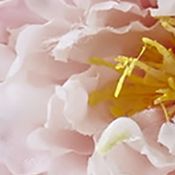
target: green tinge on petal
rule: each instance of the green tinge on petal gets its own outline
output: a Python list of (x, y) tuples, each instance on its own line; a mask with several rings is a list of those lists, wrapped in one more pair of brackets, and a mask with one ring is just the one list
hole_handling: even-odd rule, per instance
[(130, 133), (126, 131), (122, 131), (124, 132), (113, 134), (115, 135), (111, 138), (109, 138), (106, 142), (104, 138), (103, 140), (103, 136), (100, 140), (96, 147), (96, 151), (100, 154), (102, 155), (106, 155), (115, 145), (119, 144), (128, 139), (129, 139), (130, 135)]

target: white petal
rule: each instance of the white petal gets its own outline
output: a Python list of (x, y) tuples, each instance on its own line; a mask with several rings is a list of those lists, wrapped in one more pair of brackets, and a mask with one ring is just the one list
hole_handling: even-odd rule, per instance
[(158, 138), (158, 141), (166, 147), (168, 148), (170, 153), (174, 155), (175, 155), (175, 141), (174, 137), (175, 133), (175, 124), (170, 122), (166, 122), (168, 123), (165, 123), (161, 126)]
[(89, 161), (88, 168), (88, 175), (92, 175), (90, 174), (97, 175), (146, 175), (166, 175), (167, 171), (163, 169), (158, 169), (151, 165), (151, 164), (146, 157), (140, 154), (129, 147), (125, 144), (119, 144), (113, 149), (104, 156), (99, 155), (96, 151), (92, 156)]
[(169, 0), (167, 4), (164, 0), (157, 0), (158, 6), (158, 8), (157, 9), (153, 9), (151, 10), (151, 14), (154, 16), (174, 16), (175, 14), (175, 10), (174, 12), (175, 6), (175, 1), (173, 0)]
[(124, 117), (122, 117), (120, 118), (115, 120), (106, 128), (102, 134), (101, 138), (100, 138), (96, 147), (97, 151), (98, 152), (103, 155), (104, 153), (104, 155), (114, 147), (118, 144), (122, 143), (123, 142), (128, 142), (133, 141), (142, 140), (142, 136), (143, 138), (141, 131), (139, 127), (132, 119)]

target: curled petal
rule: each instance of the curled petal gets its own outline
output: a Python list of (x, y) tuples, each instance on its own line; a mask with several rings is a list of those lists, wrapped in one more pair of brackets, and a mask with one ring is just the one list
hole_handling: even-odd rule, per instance
[(171, 38), (170, 33), (166, 32), (159, 24), (157, 24), (150, 28), (143, 26), (140, 22), (135, 22), (127, 26), (115, 29), (111, 27), (99, 28), (95, 30), (91, 30), (91, 29), (87, 27), (80, 29), (75, 29), (67, 33), (59, 38), (59, 42), (54, 48), (52, 52), (56, 60), (65, 61), (65, 62), (69, 59), (87, 63), (89, 58), (96, 56), (97, 57), (107, 57), (105, 58), (115, 57), (118, 55), (136, 55), (138, 52), (138, 48), (140, 48), (142, 44), (140, 39), (144, 36), (151, 37), (152, 35), (154, 39), (159, 40), (161, 34), (161, 41), (167, 45), (167, 43), (173, 43), (169, 40), (166, 39)]
[(141, 175), (139, 174), (146, 175), (164, 175), (168, 172), (164, 169), (160, 169), (153, 166), (151, 164), (147, 159), (146, 157), (140, 154), (129, 147), (125, 144), (120, 144), (114, 148), (108, 153), (107, 152), (106, 156), (102, 156), (96, 152), (95, 152), (89, 160), (88, 165), (88, 173), (90, 174), (97, 175), (101, 174), (102, 175), (132, 175), (130, 174), (137, 175)]
[(158, 138), (158, 141), (162, 144), (169, 149), (169, 152), (174, 155), (175, 155), (175, 143), (174, 139), (175, 131), (175, 127), (174, 123), (168, 122), (166, 123), (165, 123), (161, 126)]
[[(112, 69), (107, 75), (106, 73), (106, 69), (108, 68), (99, 68), (95, 66), (90, 68), (86, 71), (82, 73), (75, 75), (71, 76), (64, 84), (63, 86), (57, 86), (56, 91), (56, 95), (58, 99), (63, 101), (64, 105), (63, 115), (64, 115), (68, 123), (70, 123), (73, 129), (74, 129), (85, 135), (90, 135), (94, 134), (98, 132), (108, 124), (111, 119), (111, 118), (107, 117), (110, 115), (107, 109), (104, 104), (100, 105), (96, 107), (90, 107), (89, 104), (89, 94), (99, 86), (104, 86), (105, 82), (107, 83), (114, 74), (115, 73)], [(58, 112), (57, 115), (61, 115)], [(73, 108), (71, 107), (74, 106)]]
[(148, 25), (149, 23), (149, 21), (152, 25), (154, 20), (150, 18), (148, 20), (146, 17), (148, 14), (148, 10), (142, 10), (135, 4), (127, 2), (123, 2), (107, 1), (108, 2), (103, 2), (96, 4), (90, 8), (89, 13), (87, 17), (87, 22), (86, 20), (87, 25), (94, 28), (108, 26), (117, 28), (121, 27), (126, 26), (135, 21), (139, 21), (144, 23), (144, 25)]
[(96, 151), (102, 154), (105, 154), (118, 144), (125, 142), (130, 142), (142, 139), (143, 136), (139, 127), (132, 119), (124, 117), (123, 117), (113, 121), (105, 130), (102, 135), (98, 143), (96, 149), (98, 150)]

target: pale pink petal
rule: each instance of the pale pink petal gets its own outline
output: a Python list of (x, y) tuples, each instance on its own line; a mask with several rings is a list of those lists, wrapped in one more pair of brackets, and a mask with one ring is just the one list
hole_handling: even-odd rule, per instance
[(30, 11), (26, 6), (24, 1), (22, 0), (10, 0), (8, 1), (4, 1), (4, 2), (0, 4), (0, 41), (4, 43), (7, 43), (8, 37), (9, 34), (7, 29), (12, 28), (16, 28), (21, 26), (25, 24), (38, 23), (44, 22), (38, 16)]
[[(108, 116), (111, 116), (105, 103), (100, 104), (94, 107), (90, 107), (88, 104), (88, 95), (93, 91), (103, 86), (108, 82), (110, 82), (113, 78), (111, 77), (115, 77), (117, 76), (115, 72), (115, 71), (107, 69), (108, 68), (95, 66), (85, 72), (72, 76), (65, 82), (63, 86), (59, 86), (56, 88), (56, 92), (57, 98), (61, 99), (64, 103), (64, 107), (63, 114), (68, 122), (72, 125), (72, 129), (73, 128), (81, 133), (91, 135), (99, 132), (113, 119)], [(108, 71), (108, 74), (106, 74), (106, 71)], [(60, 113), (56, 114), (59, 115)], [(73, 108), (71, 107), (74, 106)]]
[(65, 117), (63, 112), (64, 108), (64, 102), (60, 100), (54, 95), (50, 100), (48, 107), (48, 118), (46, 124), (45, 122), (45, 127), (41, 128), (38, 128), (36, 131), (32, 132), (28, 138), (28, 142), (30, 146), (39, 150), (48, 150), (52, 152), (57, 155), (58, 154), (63, 154), (63, 153), (72, 151), (81, 154), (91, 154), (93, 150), (93, 141), (91, 137), (87, 136), (85, 136), (73, 130), (71, 125), (68, 122)]
[(170, 37), (171, 38), (170, 34), (163, 29), (160, 25), (156, 25), (152, 28), (148, 28), (142, 27), (144, 26), (137, 22), (126, 27), (117, 29), (111, 28), (100, 28), (97, 30), (92, 30), (87, 27), (80, 29), (76, 29), (69, 32), (61, 37), (60, 36), (59, 42), (53, 50), (53, 54), (56, 60), (66, 61), (70, 59), (83, 62), (88, 62), (88, 59), (95, 56), (98, 57), (115, 57), (119, 55), (131, 55), (135, 56), (138, 52), (142, 44), (141, 39), (143, 37), (150, 37), (154, 39), (159, 40), (166, 45), (167, 43), (171, 43)]
[(4, 45), (1, 44), (0, 47), (0, 81), (1, 81), (5, 80), (7, 73), (11, 65), (15, 58), (15, 54), (8, 46)]
[(0, 164), (0, 170), (1, 174), (6, 175), (11, 175), (11, 174), (6, 166), (2, 164)]
[(73, 3), (78, 7), (86, 10), (87, 9), (90, 7), (90, 2), (91, 4), (90, 0), (83, 1), (81, 0), (73, 0)]
[(72, 126), (71, 125), (67, 120), (64, 115), (64, 102), (60, 99), (58, 98), (56, 94), (54, 94), (50, 99), (48, 103), (48, 111), (47, 120), (45, 124), (46, 128), (51, 129), (56, 131), (56, 132), (61, 129), (72, 130)]
[(53, 160), (53, 163), (51, 167), (50, 168), (50, 172), (49, 170), (48, 175), (80, 175), (86, 175), (86, 169), (87, 161), (88, 157), (83, 156), (73, 153), (69, 153), (58, 157)]
[(169, 171), (173, 169), (175, 161), (175, 159), (173, 155), (169, 154), (168, 150), (162, 145), (163, 144), (158, 143), (159, 139), (158, 137), (159, 133), (161, 127), (164, 122), (164, 117), (162, 111), (159, 109), (149, 109), (151, 110), (146, 110), (138, 114), (137, 114), (135, 119), (141, 128), (142, 129), (145, 140), (147, 142), (147, 146), (146, 146), (141, 150), (142, 154), (145, 154), (154, 166), (161, 168), (165, 168), (169, 169)]
[(139, 174), (146, 175), (165, 175), (167, 171), (163, 169), (158, 169), (151, 165), (149, 161), (147, 160), (145, 156), (141, 155), (140, 154), (129, 147), (123, 144), (121, 144), (116, 147), (109, 153), (105, 156), (104, 157), (96, 153), (95, 152), (91, 158), (90, 158), (88, 166), (88, 174), (91, 175), (91, 174), (96, 175), (123, 175), (141, 175)]
[(148, 10), (141, 10), (136, 4), (125, 2), (106, 1), (106, 2), (99, 3), (92, 6), (87, 17), (87, 22), (86, 20), (87, 25), (94, 28), (108, 26), (117, 28), (119, 27), (126, 26), (135, 21), (139, 21), (145, 25), (147, 26), (152, 25), (155, 20), (153, 18), (149, 17), (148, 16)]
[(49, 156), (47, 152), (37, 151), (30, 149), (27, 145), (26, 139), (30, 132), (42, 125), (46, 118), (47, 112), (47, 103), (50, 96), (52, 92), (52, 87), (46, 87), (40, 88), (32, 86), (23, 79), (17, 77), (14, 79), (9, 80), (5, 83), (1, 84), (0, 89), (1, 104), (0, 125), (0, 153), (1, 155), (0, 160), (5, 163), (9, 170), (15, 174), (27, 174), (38, 173), (46, 170), (49, 164)]
[(93, 141), (91, 137), (85, 136), (75, 131), (67, 130), (57, 130), (57, 132), (51, 129), (44, 128), (40, 128), (38, 129), (29, 135), (28, 142), (30, 146), (38, 150), (47, 150), (51, 152), (55, 155), (64, 154), (62, 153), (69, 152), (74, 152), (83, 155), (88, 155), (92, 153), (93, 147)]
[(51, 22), (41, 25), (30, 25), (25, 28), (19, 34), (18, 39), (17, 37), (16, 49), (17, 53), (21, 56), (26, 56), (24, 55), (29, 54), (37, 52), (45, 52), (49, 51), (47, 47), (43, 44), (48, 40), (57, 37), (63, 34), (68, 30), (69, 26), (65, 23), (63, 23), (59, 25), (56, 24), (55, 21), (49, 21)]
[[(0, 79), (5, 80), (0, 86), (0, 104), (1, 108), (0, 115), (0, 173), (22, 175), (40, 174), (45, 175), (87, 175), (86, 169), (89, 156), (94, 152), (89, 161), (88, 170), (88, 175), (166, 175), (173, 172), (175, 165), (174, 148), (174, 142), (171, 135), (165, 139), (167, 133), (174, 131), (174, 127), (162, 123), (164, 122), (161, 110), (147, 110), (133, 117), (133, 119), (124, 118), (114, 121), (104, 130), (113, 119), (109, 111), (107, 102), (103, 102), (95, 106), (90, 106), (88, 102), (89, 95), (94, 91), (103, 87), (118, 77), (117, 73), (102, 66), (93, 66), (89, 68), (89, 58), (96, 56), (111, 60), (120, 54), (136, 56), (142, 44), (141, 39), (144, 36), (159, 40), (168, 47), (172, 45), (172, 36), (167, 32), (149, 16), (149, 9), (154, 15), (161, 14), (172, 14), (173, 2), (166, 4), (162, 1), (158, 0), (158, 7), (155, 0), (120, 0), (116, 1), (94, 0), (87, 0), (83, 2), (79, 0), (10, 0), (0, 2), (0, 41), (8, 45), (0, 45), (1, 54)], [(106, 157), (103, 157), (96, 152), (100, 146), (106, 149), (107, 144)], [(100, 133), (104, 131), (94, 151), (94, 140)]]
[(167, 148), (158, 142), (159, 140), (159, 132), (161, 127), (165, 120), (164, 115), (160, 109), (148, 109), (150, 110), (146, 110), (138, 114), (136, 114), (136, 118), (134, 117), (137, 122), (141, 128), (142, 129), (145, 140), (147, 142), (147, 146), (143, 147), (143, 148), (141, 151), (142, 154), (146, 155), (149, 160), (154, 166), (160, 168), (164, 168), (168, 170), (166, 171), (172, 171), (175, 163), (175, 157), (171, 154), (168, 152)]
[[(136, 123), (130, 119), (124, 118), (120, 118), (122, 119), (117, 119), (110, 124), (104, 131), (96, 146), (96, 151), (100, 153), (101, 155), (106, 154), (108, 155), (108, 152), (119, 146), (121, 143), (125, 143), (140, 154), (146, 155), (148, 160), (150, 161), (152, 165), (159, 169), (164, 169), (164, 171), (169, 172), (173, 170), (175, 165), (175, 157), (168, 153), (168, 151), (161, 145), (157, 143), (157, 137), (156, 139), (160, 126), (155, 124), (153, 119), (153, 123), (150, 125), (145, 126), (142, 131)], [(142, 113), (142, 117), (146, 117), (144, 115), (144, 113)], [(158, 112), (157, 110), (157, 114), (158, 116)]]
[(6, 29), (1, 23), (0, 25), (0, 43), (7, 43), (7, 39), (9, 34), (6, 30)]
[(32, 0), (26, 0), (28, 7), (36, 13), (38, 14), (45, 19), (49, 20), (53, 19), (57, 19), (58, 21), (63, 19), (72, 22), (77, 22), (81, 20), (83, 10), (82, 12), (82, 10), (75, 7), (71, 6), (63, 0), (58, 1), (56, 0), (36, 0), (38, 1)]
[(8, 73), (8, 76), (12, 76), (21, 71), (24, 71), (33, 82), (39, 84), (38, 79), (40, 79), (40, 84), (47, 83), (52, 83), (50, 84), (59, 83), (66, 79), (71, 75), (75, 73), (81, 72), (87, 68), (87, 66), (82, 64), (71, 61), (66, 64), (59, 61), (55, 61), (50, 54), (49, 49), (45, 44), (47, 44), (45, 42), (49, 40), (49, 39), (58, 35), (58, 36), (62, 33), (63, 33), (67, 30), (67, 26), (62, 25), (62, 28), (59, 28), (58, 26), (51, 22), (43, 25), (32, 25), (23, 29), (19, 34), (16, 43), (16, 51), (18, 56), (12, 65)]
[(24, 24), (30, 23), (28, 24), (35, 23), (41, 22), (41, 19), (33, 13), (26, 7), (25, 2), (24, 0), (9, 0), (4, 3), (0, 4), (0, 15), (1, 23), (7, 27), (10, 28), (16, 28)]

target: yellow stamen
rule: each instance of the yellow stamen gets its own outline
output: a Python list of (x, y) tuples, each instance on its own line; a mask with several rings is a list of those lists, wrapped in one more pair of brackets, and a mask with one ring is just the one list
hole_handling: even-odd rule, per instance
[(170, 121), (170, 117), (166, 108), (164, 104), (162, 102), (160, 105), (163, 111), (166, 121)]
[(115, 69), (115, 64), (112, 63), (101, 58), (95, 57), (93, 57), (89, 59), (89, 63), (92, 64), (102, 66), (108, 67), (114, 69)]
[(116, 67), (116, 70), (122, 69), (125, 68), (125, 69), (121, 77), (118, 82), (115, 92), (114, 96), (117, 98), (120, 93), (121, 90), (123, 85), (126, 78), (129, 77), (134, 69), (136, 61), (138, 60), (136, 59), (135, 59), (124, 57), (119, 57), (117, 61), (120, 62), (116, 65), (115, 69)]
[(91, 105), (95, 105), (102, 101), (107, 101), (110, 106), (109, 108), (113, 116), (132, 115), (140, 111), (150, 107), (160, 106), (164, 112), (166, 121), (170, 121), (172, 112), (170, 114), (168, 105), (175, 101), (175, 55), (170, 48), (168, 49), (156, 41), (148, 38), (142, 38), (144, 45), (137, 58), (121, 56), (115, 58), (116, 64), (111, 63), (101, 59), (97, 59), (92, 61), (94, 63), (98, 65), (103, 65), (111, 68), (122, 74), (121, 75), (116, 86), (114, 81), (108, 86), (103, 88), (92, 93), (89, 98), (89, 102)]

